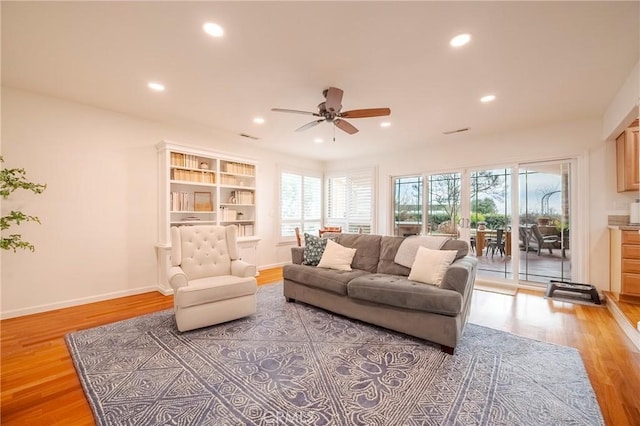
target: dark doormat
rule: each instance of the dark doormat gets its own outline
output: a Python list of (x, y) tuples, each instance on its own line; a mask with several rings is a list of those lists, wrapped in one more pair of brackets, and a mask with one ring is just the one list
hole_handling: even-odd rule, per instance
[(604, 306), (595, 286), (588, 284), (578, 283), (565, 281), (551, 280), (547, 285), (547, 289), (545, 293), (545, 298), (556, 300), (595, 306)]

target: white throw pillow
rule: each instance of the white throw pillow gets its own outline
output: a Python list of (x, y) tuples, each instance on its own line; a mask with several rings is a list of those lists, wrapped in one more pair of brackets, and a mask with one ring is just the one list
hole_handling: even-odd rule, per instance
[(413, 265), (412, 264), (409, 280), (420, 282), (437, 286), (440, 286), (448, 267), (452, 263), (455, 258), (457, 251), (453, 250), (435, 250), (424, 247), (419, 247), (417, 251)]
[(356, 248), (347, 248), (331, 240), (327, 240), (325, 249), (321, 259), (317, 266), (317, 267), (348, 271), (352, 271), (351, 264), (356, 251)]
[(421, 246), (431, 249), (441, 249), (442, 247), (452, 237), (430, 236), (410, 236), (404, 239), (397, 250), (394, 262), (406, 267), (411, 268), (415, 260), (415, 258), (418, 248)]

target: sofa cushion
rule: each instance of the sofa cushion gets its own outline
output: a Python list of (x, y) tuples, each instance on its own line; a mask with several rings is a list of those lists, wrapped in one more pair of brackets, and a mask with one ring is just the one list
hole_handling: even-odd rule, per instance
[(417, 283), (399, 276), (383, 274), (370, 274), (351, 280), (347, 286), (347, 293), (351, 298), (403, 308), (417, 310), (450, 316), (455, 316), (461, 313), (462, 305), (462, 295), (455, 291)]
[(324, 268), (348, 271), (352, 271), (351, 264), (357, 249), (345, 247), (331, 240), (328, 240), (324, 252), (320, 261), (317, 266), (320, 268)]
[(377, 273), (404, 276), (404, 277), (408, 276), (410, 272), (410, 268), (397, 264), (394, 260), (399, 247), (405, 238), (401, 237), (384, 236), (381, 240), (380, 247), (380, 255), (377, 267)]
[(454, 250), (435, 250), (420, 246), (417, 251), (409, 276), (410, 280), (432, 285), (440, 286), (448, 267), (454, 260), (457, 252)]
[(362, 234), (354, 234), (343, 233), (339, 234), (329, 234), (336, 237), (336, 241), (343, 246), (356, 249), (357, 250), (351, 265), (353, 269), (358, 269), (374, 273), (376, 272), (380, 254), (380, 242), (382, 237), (380, 235)]
[(341, 271), (301, 265), (289, 264), (283, 267), (283, 277), (288, 280), (298, 282), (310, 287), (315, 287), (341, 295), (346, 296), (347, 292), (346, 285), (353, 279), (370, 273), (365, 271), (354, 269), (351, 271)]

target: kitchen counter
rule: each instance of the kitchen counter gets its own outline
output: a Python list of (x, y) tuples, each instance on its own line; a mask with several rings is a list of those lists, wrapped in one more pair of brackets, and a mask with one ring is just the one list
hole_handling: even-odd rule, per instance
[(623, 231), (640, 231), (640, 225), (636, 225), (628, 224), (626, 225), (608, 225), (609, 230), (610, 229), (615, 229)]
[(640, 224), (630, 224), (630, 215), (608, 215), (608, 228), (613, 230), (630, 231), (640, 231)]

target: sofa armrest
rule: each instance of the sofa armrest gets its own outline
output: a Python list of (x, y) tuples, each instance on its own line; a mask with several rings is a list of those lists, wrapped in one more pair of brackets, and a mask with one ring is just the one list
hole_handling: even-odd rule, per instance
[(297, 264), (299, 265), (303, 263), (303, 261), (304, 247), (292, 247), (291, 249), (292, 261), (293, 264)]
[(233, 260), (231, 263), (231, 273), (233, 276), (244, 277), (254, 277), (256, 274), (256, 266), (248, 263), (241, 260)]
[(175, 293), (177, 293), (178, 289), (182, 287), (188, 287), (188, 278), (180, 266), (175, 266), (168, 269), (168, 281)]
[(457, 260), (450, 265), (447, 270), (440, 286), (440, 288), (453, 290), (461, 294), (465, 299), (471, 292), (473, 290), (468, 288), (473, 286), (475, 280), (477, 260), (470, 256), (465, 256), (464, 258)]

